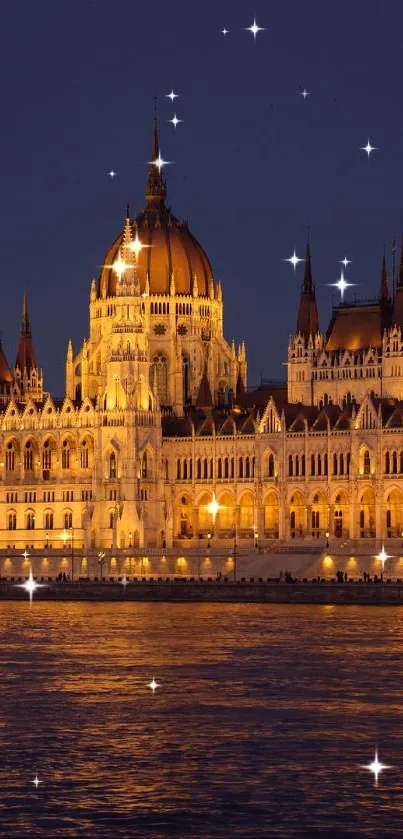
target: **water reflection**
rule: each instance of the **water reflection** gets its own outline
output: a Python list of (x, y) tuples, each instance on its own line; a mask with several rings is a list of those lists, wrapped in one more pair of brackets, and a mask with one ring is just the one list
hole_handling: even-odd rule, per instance
[[(3, 602), (0, 615), (2, 688), (1, 695), (0, 740), (3, 767), (0, 803), (0, 836), (184, 837), (315, 836), (361, 836), (400, 835), (402, 811), (402, 740), (403, 612), (397, 608), (196, 604), (62, 604)], [(382, 761), (395, 768), (381, 774), (375, 790), (370, 773), (360, 768), (372, 760), (376, 744)], [(36, 772), (43, 783), (37, 790), (30, 783)], [(153, 693), (148, 686), (153, 676), (161, 686)]]

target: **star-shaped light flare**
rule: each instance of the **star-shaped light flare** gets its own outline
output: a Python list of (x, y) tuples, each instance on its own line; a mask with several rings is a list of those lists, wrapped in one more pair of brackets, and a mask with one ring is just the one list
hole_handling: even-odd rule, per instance
[(283, 260), (283, 261), (287, 261), (291, 263), (293, 266), (295, 271), (298, 263), (301, 262), (305, 261), (304, 259), (300, 258), (297, 257), (296, 252), (294, 247), (294, 252), (292, 256), (292, 257)]
[(212, 515), (213, 521), (214, 523), (218, 512), (221, 508), (221, 506), (217, 500), (215, 493), (214, 491), (213, 493), (212, 500), (206, 506), (207, 511)]
[(343, 264), (346, 269), (349, 263), (350, 265), (352, 261), (350, 260), (345, 256), (343, 260), (340, 261), (340, 264)]
[(310, 94), (310, 92), (309, 92), (304, 88), (300, 95), (306, 100), (307, 96), (311, 95)]
[(129, 267), (130, 267), (124, 260), (119, 252), (118, 256), (112, 265), (106, 267), (111, 267), (116, 274), (120, 282), (122, 276)]
[(362, 150), (366, 152), (368, 156), (368, 160), (372, 151), (377, 150), (377, 147), (372, 147), (370, 143), (370, 141), (368, 138), (367, 144), (365, 147), (361, 147), (360, 150)]
[(116, 173), (113, 169), (108, 172), (109, 177), (112, 179), (116, 176), (117, 173)]
[(139, 253), (140, 253), (143, 248), (145, 248), (152, 247), (148, 244), (145, 244), (139, 239), (138, 234), (138, 230), (136, 230), (136, 234), (135, 239), (130, 242), (129, 247), (129, 248), (135, 255), (136, 260), (138, 260)]
[(23, 584), (18, 584), (18, 587), (24, 588), (29, 594), (31, 604), (32, 600), (33, 593), (39, 588), (44, 586), (36, 582), (33, 577), (32, 571), (32, 567), (30, 568), (29, 577)]
[(381, 771), (392, 768), (391, 766), (383, 764), (378, 760), (378, 751), (376, 748), (375, 753), (375, 757), (373, 761), (368, 765), (364, 765), (361, 767), (367, 769), (373, 773), (375, 778), (375, 784), (379, 783), (378, 782), (378, 777)]
[(163, 160), (162, 156), (161, 158), (161, 154), (159, 151), (158, 157), (154, 160), (153, 161), (149, 161), (150, 164), (155, 165), (158, 169), (159, 173), (160, 172), (164, 165), (169, 165), (170, 162), (168, 161)]
[(122, 586), (123, 584), (124, 589), (125, 589), (129, 582), (127, 579), (125, 573), (124, 575), (121, 581), (120, 582)]
[(173, 118), (170, 120), (168, 120), (169, 122), (173, 124), (173, 125), (176, 130), (177, 125), (183, 121), (183, 120), (177, 118), (176, 113), (175, 113)]
[(166, 95), (166, 97), (171, 99), (171, 102), (173, 102), (175, 98), (178, 98), (179, 96), (179, 94), (174, 93), (173, 89), (172, 88), (170, 93)]
[(253, 35), (254, 36), (254, 40), (256, 40), (257, 35), (259, 31), (264, 31), (264, 28), (258, 26), (256, 22), (256, 18), (255, 17), (253, 23), (250, 27), (244, 28), (247, 30), (245, 31), (250, 31)]
[(38, 777), (36, 772), (35, 778), (33, 779), (31, 783), (35, 785), (36, 789), (37, 789), (39, 785), (43, 783)]
[(375, 559), (378, 559), (382, 564), (382, 573), (384, 570), (385, 564), (388, 559), (393, 558), (392, 555), (389, 555), (386, 553), (384, 545), (383, 545), (381, 550), (378, 555), (375, 556)]
[(229, 30), (228, 30), (224, 27), (222, 31), (221, 29), (221, 33), (225, 36), (227, 33), (228, 35)]
[(341, 300), (345, 299), (344, 298), (344, 293), (347, 288), (356, 285), (356, 284), (349, 283), (345, 280), (344, 275), (342, 270), (341, 272), (341, 276), (339, 280), (335, 283), (329, 284), (331, 286), (338, 288), (341, 294)]
[(154, 693), (157, 688), (161, 686), (160, 684), (156, 682), (154, 677), (153, 675), (152, 681), (147, 685), (153, 692)]

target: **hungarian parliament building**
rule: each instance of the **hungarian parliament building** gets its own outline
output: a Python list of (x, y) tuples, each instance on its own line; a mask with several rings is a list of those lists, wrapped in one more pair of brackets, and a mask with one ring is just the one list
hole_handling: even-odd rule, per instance
[(4, 348), (0, 350), (1, 449), (0, 454), (0, 550), (44, 550), (71, 543), (80, 555), (133, 550), (194, 551), (208, 544), (225, 547), (233, 539), (246, 549), (294, 540), (326, 540), (403, 538), (403, 257), (391, 290), (385, 260), (380, 269), (379, 296), (370, 302), (343, 303), (334, 308), (326, 333), (320, 330), (308, 242), (295, 332), (287, 347), (287, 382), (248, 389), (246, 345), (226, 342), (223, 326), (223, 288), (215, 279), (209, 259), (183, 218), (175, 217), (166, 203), (166, 183), (161, 171), (157, 128), (155, 124), (144, 208), (133, 218), (128, 208), (122, 229), (106, 253), (99, 277), (91, 281), (89, 297), (89, 334), (79, 349), (68, 343), (65, 367), (65, 397), (58, 401), (45, 391), (42, 371), (37, 363), (26, 294), (24, 300), (18, 349), (14, 368), (9, 366)]

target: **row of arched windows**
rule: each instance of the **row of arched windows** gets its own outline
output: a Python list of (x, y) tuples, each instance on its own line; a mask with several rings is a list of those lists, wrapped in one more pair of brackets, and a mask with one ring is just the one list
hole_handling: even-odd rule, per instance
[(403, 474), (403, 450), (399, 454), (395, 451), (391, 452), (387, 451), (385, 454), (385, 474)]
[[(215, 478), (219, 480), (235, 479), (235, 457), (216, 458)], [(195, 479), (198, 480), (214, 479), (214, 462), (213, 458), (206, 458), (197, 458), (195, 462)], [(242, 456), (237, 459), (237, 478), (242, 479), (251, 479), (255, 477), (255, 457)], [(187, 458), (185, 459), (177, 459), (176, 466), (176, 480), (192, 480), (193, 476), (193, 458)], [(273, 460), (273, 472), (274, 470), (274, 458)]]
[[(310, 476), (327, 476), (329, 473), (328, 454), (316, 454), (312, 453), (310, 457)], [(289, 477), (304, 477), (306, 473), (305, 455), (290, 455), (288, 461), (288, 473)], [(332, 475), (349, 475), (350, 471), (350, 453), (344, 454), (340, 454), (334, 453), (332, 460), (333, 470)], [(365, 472), (366, 464), (365, 454), (369, 456), (369, 452), (364, 453), (364, 474), (370, 474), (370, 460), (369, 463), (368, 472)]]
[[(27, 510), (24, 515), (25, 522), (24, 529), (31, 530), (35, 530), (35, 514), (33, 510)], [(45, 511), (43, 519), (43, 528), (48, 531), (54, 529), (54, 512), (49, 510), (50, 511)], [(17, 530), (17, 514), (15, 510), (10, 510), (7, 515), (7, 530)], [(63, 515), (64, 529), (69, 531), (73, 526), (73, 515), (71, 511), (65, 511)]]
[(150, 305), (150, 313), (153, 314), (169, 314), (169, 302), (151, 302)]
[[(50, 441), (46, 440), (43, 446), (42, 457), (42, 469), (49, 470), (56, 465), (57, 457), (57, 453), (56, 449), (51, 447)], [(6, 471), (13, 472), (17, 467), (17, 458), (18, 452), (13, 442), (8, 442), (5, 454), (5, 467)], [(23, 465), (25, 471), (33, 471), (35, 466), (34, 458), (35, 454), (32, 441), (27, 441), (23, 450)], [(61, 460), (62, 469), (70, 469), (72, 465), (72, 458), (73, 452), (68, 440), (63, 440)], [(87, 440), (83, 440), (80, 446), (80, 466), (84, 469), (88, 469), (90, 465), (89, 449)]]

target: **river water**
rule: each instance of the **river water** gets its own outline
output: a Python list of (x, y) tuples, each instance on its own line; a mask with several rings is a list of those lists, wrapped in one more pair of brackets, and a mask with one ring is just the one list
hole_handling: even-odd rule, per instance
[[(157, 839), (168, 837), (219, 839), (223, 837), (403, 837), (403, 609), (378, 607), (187, 604), (59, 604), (33, 602), (0, 603), (0, 835), (6, 837), (141, 837)], [(376, 786), (372, 774), (360, 765), (372, 762), (377, 745), (380, 760), (392, 768), (382, 771)], [(147, 686), (153, 676), (162, 685), (153, 693)], [(31, 783), (36, 774), (41, 783), (37, 788)]]

